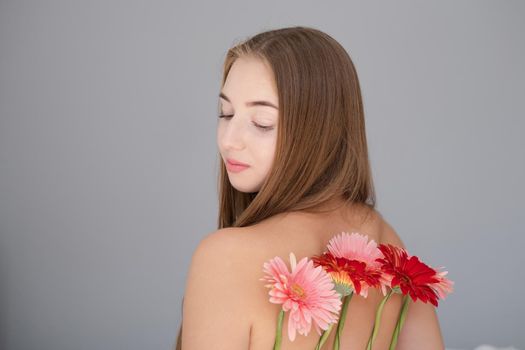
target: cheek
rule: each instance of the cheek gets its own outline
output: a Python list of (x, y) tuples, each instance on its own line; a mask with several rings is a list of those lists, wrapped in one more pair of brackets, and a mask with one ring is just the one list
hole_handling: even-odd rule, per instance
[(276, 147), (276, 139), (274, 138), (268, 138), (260, 148), (261, 150), (261, 156), (265, 161), (267, 169), (268, 168), (270, 167), (273, 161), (274, 156)]

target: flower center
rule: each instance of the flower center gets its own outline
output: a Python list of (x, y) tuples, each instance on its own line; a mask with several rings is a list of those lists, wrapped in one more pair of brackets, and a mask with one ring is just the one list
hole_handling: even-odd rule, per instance
[(295, 295), (300, 298), (303, 298), (305, 294), (305, 293), (304, 289), (300, 286), (298, 284), (294, 283), (291, 287), (291, 289), (294, 294)]
[(411, 281), (410, 277), (409, 277), (405, 274), (404, 273), (401, 277), (401, 280), (406, 284), (411, 284), (412, 281)]

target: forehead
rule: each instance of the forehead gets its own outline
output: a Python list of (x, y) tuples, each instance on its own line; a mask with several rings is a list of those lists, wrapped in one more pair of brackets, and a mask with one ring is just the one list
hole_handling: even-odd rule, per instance
[(251, 57), (242, 57), (235, 60), (229, 72), (223, 87), (222, 92), (234, 101), (238, 99), (240, 103), (243, 100), (260, 99), (267, 100), (278, 106), (278, 99), (277, 92), (272, 71), (262, 60)]

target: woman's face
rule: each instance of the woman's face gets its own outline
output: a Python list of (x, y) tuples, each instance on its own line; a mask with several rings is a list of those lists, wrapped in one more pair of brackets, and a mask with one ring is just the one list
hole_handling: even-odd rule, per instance
[[(271, 70), (261, 60), (250, 57), (237, 58), (232, 66), (220, 94), (220, 115), (225, 117), (218, 118), (217, 141), (220, 154), (225, 164), (230, 182), (238, 191), (249, 193), (258, 192), (266, 178), (273, 162), (276, 144), (278, 121), (278, 97)], [(229, 161), (236, 163), (243, 163), (248, 166), (230, 166)]]

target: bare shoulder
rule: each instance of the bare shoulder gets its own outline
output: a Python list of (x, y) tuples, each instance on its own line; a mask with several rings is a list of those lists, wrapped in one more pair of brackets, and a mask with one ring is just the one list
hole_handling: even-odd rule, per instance
[[(246, 264), (252, 254), (253, 246), (251, 240), (251, 236), (247, 234), (250, 229), (241, 227), (230, 227), (216, 230), (205, 236), (199, 243), (192, 255), (190, 269), (190, 274), (187, 278), (198, 278), (202, 276), (202, 270), (221, 272), (220, 275), (228, 275), (232, 282), (241, 285), (246, 282), (245, 278), (252, 272), (249, 269), (249, 264)], [(247, 288), (243, 288), (241, 292)]]
[(227, 253), (230, 257), (231, 254), (235, 255), (239, 253), (239, 245), (246, 239), (246, 235), (242, 234), (247, 229), (234, 227), (230, 227), (228, 228), (222, 228), (208, 234), (201, 240), (194, 253), (194, 256), (198, 254), (203, 255), (202, 258), (212, 257), (215, 255), (219, 256)]
[(377, 217), (378, 223), (380, 227), (380, 234), (379, 243), (386, 244), (390, 244), (406, 249), (405, 245), (400, 236), (392, 226), (383, 216), (380, 212), (376, 210), (375, 214)]
[(361, 206), (356, 206), (357, 218), (355, 221), (356, 225), (355, 229), (369, 236), (369, 238), (374, 240), (378, 243), (387, 244), (391, 244), (400, 247), (405, 248), (404, 243), (399, 235), (389, 222), (387, 221), (379, 210)]

